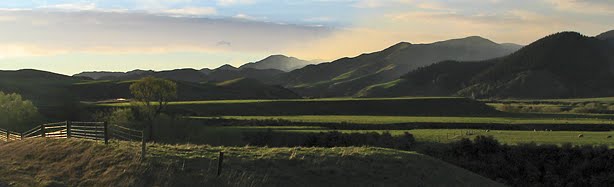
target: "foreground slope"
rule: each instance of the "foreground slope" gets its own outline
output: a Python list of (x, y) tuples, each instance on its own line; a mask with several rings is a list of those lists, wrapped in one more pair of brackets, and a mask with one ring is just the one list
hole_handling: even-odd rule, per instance
[(442, 62), (410, 72), (395, 82), (375, 86), (362, 91), (362, 96), (374, 97), (391, 96), (446, 95), (457, 95), (484, 98), (558, 98), (611, 96), (614, 92), (613, 86), (614, 82), (614, 46), (610, 45), (604, 40), (593, 37), (587, 37), (575, 32), (562, 32), (545, 37), (531, 44), (508, 56), (477, 62), (464, 62), (452, 61)]
[[(374, 186), (501, 186), (495, 182), (468, 171), (433, 158), (416, 153), (377, 148), (269, 148), (247, 147), (220, 147), (185, 145), (150, 145), (148, 158), (144, 163), (139, 162), (138, 144), (112, 142), (107, 146), (97, 142), (70, 140), (28, 140), (0, 144), (0, 184), (20, 186), (198, 186)], [(215, 176), (217, 164), (216, 160), (218, 151), (225, 151), (224, 170), (220, 177)]]

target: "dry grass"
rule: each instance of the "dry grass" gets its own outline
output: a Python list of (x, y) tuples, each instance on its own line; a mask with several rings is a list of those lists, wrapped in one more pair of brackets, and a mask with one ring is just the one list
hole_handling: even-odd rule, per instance
[(143, 183), (130, 176), (142, 175), (144, 166), (140, 164), (138, 153), (130, 151), (126, 151), (127, 147), (121, 149), (111, 146), (105, 146), (98, 142), (69, 140), (32, 140), (19, 141), (0, 144), (0, 180), (14, 186), (125, 186), (138, 186)]
[[(202, 145), (168, 145), (150, 144), (148, 159), (142, 164), (139, 159), (138, 143), (114, 142), (107, 146), (99, 142), (72, 140), (43, 140), (39, 139), (16, 142), (0, 143), (0, 184), (4, 183), (15, 186), (497, 186), (497, 183), (465, 170), (430, 157), (415, 153), (388, 149), (360, 147), (332, 148), (276, 148), (254, 147), (217, 147)], [(217, 166), (217, 154), (223, 150), (226, 154), (223, 173), (219, 178), (216, 174)]]

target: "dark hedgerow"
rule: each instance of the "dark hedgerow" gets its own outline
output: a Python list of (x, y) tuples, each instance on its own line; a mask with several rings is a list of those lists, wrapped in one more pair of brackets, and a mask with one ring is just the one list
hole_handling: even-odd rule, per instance
[(374, 132), (364, 133), (343, 133), (336, 131), (331, 132), (309, 133), (274, 132), (271, 130), (264, 132), (249, 132), (243, 134), (243, 140), (251, 145), (260, 146), (285, 147), (299, 146), (310, 147), (336, 147), (359, 146), (369, 146), (400, 149), (407, 150), (411, 148), (415, 141), (413, 135), (407, 132), (400, 136), (392, 136), (389, 132), (379, 133)]
[(446, 145), (439, 145), (422, 153), (433, 156), (502, 183), (513, 186), (614, 186), (614, 150), (609, 149), (605, 146), (573, 146), (569, 144), (560, 146), (554, 145), (543, 145), (531, 144), (509, 145), (501, 144), (492, 137), (478, 136), (473, 140), (465, 139)]

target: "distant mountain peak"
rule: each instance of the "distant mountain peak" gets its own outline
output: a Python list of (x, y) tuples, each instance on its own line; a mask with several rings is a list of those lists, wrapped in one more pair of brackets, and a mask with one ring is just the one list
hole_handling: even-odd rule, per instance
[(407, 42), (400, 42), (396, 44), (389, 47), (385, 49), (384, 50), (384, 51), (395, 50), (401, 50), (406, 48), (412, 45), (411, 43)]
[(478, 46), (486, 45), (490, 45), (494, 46), (499, 44), (483, 37), (479, 36), (469, 36), (469, 37), (454, 39), (437, 42), (433, 43), (436, 45), (456, 46), (473, 46), (480, 45)]
[(234, 71), (239, 69), (229, 64), (224, 64), (226, 65), (223, 65), (215, 69), (216, 70), (221, 70)]
[(278, 54), (276, 55), (272, 55), (265, 58), (259, 61), (248, 63), (243, 65), (238, 69), (249, 69), (247, 68), (256, 69), (275, 69), (288, 72), (305, 66), (311, 64), (311, 62), (303, 60), (293, 57), (286, 56), (284, 55)]

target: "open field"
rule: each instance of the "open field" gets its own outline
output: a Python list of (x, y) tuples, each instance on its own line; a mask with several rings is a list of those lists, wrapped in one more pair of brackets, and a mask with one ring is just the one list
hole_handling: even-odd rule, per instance
[[(506, 102), (515, 102), (536, 103), (588, 103), (592, 102), (605, 103), (614, 103), (614, 97), (602, 97), (598, 98), (580, 98), (560, 99), (509, 99), (501, 100), (499, 101)], [(491, 100), (482, 100), (485, 102), (489, 102)]]
[(579, 124), (583, 125), (598, 124), (610, 124), (614, 125), (614, 120), (598, 118), (588, 118), (592, 116), (587, 116), (587, 118), (576, 118), (572, 117), (566, 118), (529, 117), (459, 117), (437, 116), (356, 116), (334, 115), (311, 115), (309, 116), (232, 116), (210, 117), (190, 117), (193, 119), (214, 119), (216, 118), (242, 120), (284, 120), (294, 122), (317, 123), (341, 123), (364, 124), (390, 124), (413, 123), (469, 123), (492, 124)]
[[(313, 133), (335, 131), (346, 133), (362, 133), (373, 132), (382, 133), (387, 132), (393, 135), (401, 135), (406, 132), (412, 133), (418, 142), (427, 142), (449, 143), (465, 138), (473, 139), (475, 137), (481, 135), (488, 136), (492, 136), (502, 143), (514, 145), (524, 143), (549, 144), (560, 145), (568, 143), (575, 145), (605, 145), (609, 147), (614, 147), (614, 138), (606, 138), (609, 136), (614, 136), (614, 132), (610, 131), (600, 132), (578, 131), (525, 131), (503, 130), (490, 130), (488, 131), (480, 129), (423, 129), (401, 130), (331, 130), (323, 127), (303, 126), (287, 126), (283, 127), (275, 126), (212, 126), (203, 128), (203, 136), (207, 136), (207, 141), (218, 145), (227, 143), (233, 145), (239, 145), (244, 144), (241, 139), (243, 133), (250, 132), (264, 132), (271, 130), (275, 132), (300, 133)], [(582, 134), (582, 138), (577, 137)]]
[(563, 99), (537, 99), (515, 100), (511, 99), (499, 100), (481, 100), (481, 101), (494, 108), (501, 111), (508, 112), (543, 113), (585, 113), (608, 114), (614, 114), (614, 97), (605, 97), (603, 98), (585, 98)]
[[(460, 99), (463, 97), (406, 97), (384, 98), (358, 98), (346, 97), (344, 98), (326, 98), (304, 99), (277, 99), (273, 100), (267, 99), (238, 100), (218, 100), (196, 101), (185, 101), (169, 102), (169, 105), (182, 105), (205, 104), (223, 104), (246, 103), (256, 103), (279, 102), (306, 102), (329, 101), (366, 101), (389, 100), (425, 100), (448, 99)], [(116, 106), (114, 107), (123, 106), (130, 106), (130, 103), (115, 103), (111, 104), (101, 104), (101, 106)]]
[[(463, 98), (451, 97), (409, 97), (405, 98), (342, 98), (267, 100), (235, 100), (170, 102), (171, 110), (180, 111), (186, 114), (198, 114), (188, 118), (191, 126), (184, 130), (184, 140), (215, 145), (245, 145), (242, 139), (244, 132), (261, 132), (270, 129), (276, 132), (301, 133), (319, 132), (335, 130), (343, 132), (389, 132), (396, 136), (406, 132), (413, 133), (418, 141), (446, 143), (456, 141), (462, 138), (472, 138), (478, 135), (491, 135), (503, 143), (514, 144), (534, 142), (540, 144), (553, 144), (560, 145), (566, 143), (577, 145), (606, 145), (614, 148), (614, 141), (607, 138), (614, 125), (614, 115), (610, 114), (546, 113), (512, 113), (498, 112), (482, 103)], [(100, 104), (99, 107), (121, 107), (130, 106), (126, 103), (116, 103), (112, 104)], [(533, 103), (544, 107), (559, 106), (555, 103)], [(219, 120), (238, 121), (220, 127)], [(488, 103), (494, 105), (502, 105), (502, 103)], [(578, 138), (578, 134), (583, 134), (584, 138)], [(466, 131), (471, 131), (472, 135), (467, 135)], [(555, 131), (545, 133), (546, 129)], [(608, 100), (608, 97), (596, 100)], [(470, 115), (459, 115), (464, 112)], [(564, 100), (569, 102), (578, 100)], [(422, 115), (421, 111), (429, 115)], [(171, 131), (173, 127), (165, 129)], [(486, 133), (487, 128), (491, 131)]]
[[(254, 147), (221, 147), (190, 145), (171, 145), (149, 144), (147, 158), (143, 163), (139, 159), (139, 143), (119, 142), (112, 142), (107, 146), (98, 142), (73, 140), (31, 139), (0, 144), (0, 185), (23, 186), (302, 186), (372, 186), (376, 185), (393, 186), (502, 186), (493, 181), (448, 163), (418, 153), (388, 149), (360, 147), (328, 148), (276, 148)], [(217, 168), (217, 156), (220, 151), (225, 152), (222, 176), (216, 176)]]
[[(419, 98), (376, 98), (372, 99), (350, 98), (308, 99), (266, 100), (232, 100), (208, 101), (171, 102), (168, 109), (172, 112), (186, 115), (201, 116), (226, 116), (233, 115), (256, 116), (297, 115), (352, 115), (403, 116), (413, 115), (424, 116), (472, 116), (497, 115), (499, 112), (488, 106), (480, 102), (470, 99), (454, 97), (423, 97)], [(97, 104), (96, 107), (123, 107), (130, 106), (130, 103)]]

